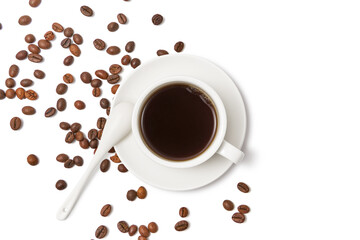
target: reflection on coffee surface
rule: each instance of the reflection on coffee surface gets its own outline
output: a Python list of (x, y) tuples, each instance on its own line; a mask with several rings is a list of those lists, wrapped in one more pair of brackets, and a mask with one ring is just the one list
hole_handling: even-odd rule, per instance
[(179, 161), (189, 160), (196, 157), (206, 150), (215, 136), (217, 127), (217, 121), (216, 110), (210, 98), (200, 89), (194, 86), (183, 84), (172, 84), (161, 88), (154, 92), (147, 100), (144, 105), (141, 113), (140, 124), (143, 140), (154, 153), (163, 158), (168, 160)]

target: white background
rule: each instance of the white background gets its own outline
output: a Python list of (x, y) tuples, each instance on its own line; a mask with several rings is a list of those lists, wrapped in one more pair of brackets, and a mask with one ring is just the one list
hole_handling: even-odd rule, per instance
[[(224, 1), (202, 0), (110, 0), (104, 1), (46, 0), (36, 9), (30, 8), (26, 0), (1, 1), (0, 18), (3, 28), (0, 32), (0, 88), (4, 89), (9, 65), (16, 63), (21, 67), (20, 75), (16, 78), (18, 86), (21, 79), (30, 77), (36, 81), (32, 88), (39, 92), (39, 101), (0, 100), (0, 162), (0, 203), (1, 239), (50, 239), (54, 240), (91, 239), (100, 224), (110, 227), (107, 239), (131, 239), (117, 230), (116, 223), (121, 220), (139, 225), (154, 221), (159, 224), (159, 232), (152, 235), (151, 239), (359, 239), (360, 209), (359, 185), (360, 99), (360, 2), (353, 0), (282, 0)], [(61, 223), (54, 218), (57, 209), (85, 170), (92, 156), (91, 150), (80, 149), (77, 144), (64, 144), (65, 132), (58, 128), (59, 121), (82, 122), (84, 133), (95, 126), (97, 117), (106, 115), (91, 93), (91, 87), (82, 83), (78, 76), (83, 71), (89, 71), (93, 74), (96, 69), (107, 69), (110, 64), (119, 62), (122, 55), (114, 56), (95, 50), (91, 42), (98, 37), (102, 38), (110, 45), (119, 45), (123, 50), (126, 41), (133, 40), (138, 44), (132, 56), (141, 58), (143, 62), (156, 57), (156, 50), (162, 48), (171, 51), (175, 42), (182, 40), (187, 45), (184, 52), (205, 57), (220, 65), (237, 82), (247, 104), (249, 127), (244, 149), (247, 155), (243, 163), (233, 168), (216, 182), (198, 190), (186, 192), (170, 192), (157, 189), (141, 182), (129, 173), (119, 174), (114, 163), (108, 173), (98, 172), (68, 220)], [(46, 61), (39, 65), (14, 59), (15, 53), (28, 47), (22, 38), (28, 33), (34, 33), (39, 40), (55, 21), (66, 27), (70, 26), (83, 36), (82, 54), (71, 67), (63, 67), (62, 60), (70, 53), (59, 46), (64, 35), (58, 34), (51, 50), (41, 51)], [(67, 93), (68, 109), (47, 120), (43, 115), (46, 108), (56, 105), (55, 88), (67, 71), (77, 77)], [(231, 219), (232, 213), (221, 208), (223, 199), (230, 199), (237, 205), (248, 204), (251, 209), (245, 224), (236, 224)], [(54, 159), (61, 151), (73, 156), (80, 154), (85, 158), (85, 166), (66, 169)], [(177, 232), (172, 228), (179, 219), (178, 208), (186, 205), (190, 210), (190, 228), (184, 232)], [(141, 186), (148, 188), (148, 196), (145, 200), (127, 201), (125, 197), (127, 190)], [(107, 32), (106, 25), (115, 20), (119, 12), (126, 13), (130, 22), (114, 33)], [(24, 122), (23, 128), (15, 133), (9, 128), (9, 121), (14, 116), (20, 116)], [(114, 212), (105, 219), (99, 215), (100, 208), (107, 203), (113, 204)], [(78, 9), (85, 3), (94, 9), (95, 17), (85, 18)], [(31, 153), (38, 155), (41, 163), (33, 168), (26, 163), (26, 156)], [(29, 26), (18, 26), (17, 19), (24, 14), (32, 15), (33, 21)], [(152, 26), (151, 16), (161, 12), (166, 21), (159, 27)], [(35, 106), (38, 114), (24, 117), (20, 109), (25, 105)], [(245, 195), (236, 189), (237, 181), (245, 181), (251, 188), (251, 192)], [(31, 74), (36, 67), (47, 73), (45, 80), (35, 80)], [(55, 189), (55, 182), (61, 178), (68, 182), (68, 188), (61, 192)], [(87, 105), (86, 111), (78, 111), (73, 106), (73, 101), (83, 99)], [(103, 96), (112, 98), (109, 85), (104, 83)], [(128, 67), (121, 76), (125, 78), (132, 70)]]

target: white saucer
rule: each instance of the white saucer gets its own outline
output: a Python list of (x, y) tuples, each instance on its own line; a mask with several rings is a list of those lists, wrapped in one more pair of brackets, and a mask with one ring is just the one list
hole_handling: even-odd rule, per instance
[[(126, 81), (122, 82), (114, 99), (113, 106), (124, 101), (135, 104), (138, 97), (148, 86), (157, 81), (166, 77), (178, 75), (189, 76), (203, 81), (213, 88), (220, 96), (225, 106), (228, 119), (228, 125), (225, 138), (228, 142), (241, 149), (243, 144), (246, 132), (246, 112), (244, 103), (241, 95), (237, 87), (229, 76), (221, 69), (209, 61), (199, 57), (182, 54), (177, 55), (172, 55), (162, 56), (137, 68), (131, 76)], [(170, 168), (159, 164), (148, 158), (141, 150), (136, 143), (132, 133), (131, 133), (115, 147), (116, 152), (129, 171), (140, 179), (149, 184), (167, 190), (188, 190), (198, 188), (208, 184), (215, 180), (225, 173), (233, 164), (228, 160), (216, 154), (210, 159), (202, 164), (192, 168)]]

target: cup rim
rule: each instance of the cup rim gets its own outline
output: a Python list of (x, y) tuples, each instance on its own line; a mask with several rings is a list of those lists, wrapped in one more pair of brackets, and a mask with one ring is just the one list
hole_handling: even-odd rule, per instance
[[(147, 156), (154, 161), (164, 166), (176, 168), (187, 168), (199, 165), (212, 157), (220, 147), (224, 139), (227, 126), (227, 117), (225, 108), (221, 99), (215, 90), (201, 80), (192, 77), (179, 75), (177, 76), (172, 76), (163, 78), (148, 87), (141, 95), (136, 102), (133, 112), (132, 119), (132, 131), (138, 145)], [(190, 84), (198, 87), (201, 89), (211, 98), (217, 112), (217, 129), (214, 138), (211, 143), (207, 148), (207, 149), (197, 156), (191, 159), (182, 161), (174, 161), (163, 158), (155, 154), (144, 141), (141, 133), (139, 120), (144, 103), (150, 95), (159, 89), (167, 85), (171, 85), (176, 83), (181, 83)]]

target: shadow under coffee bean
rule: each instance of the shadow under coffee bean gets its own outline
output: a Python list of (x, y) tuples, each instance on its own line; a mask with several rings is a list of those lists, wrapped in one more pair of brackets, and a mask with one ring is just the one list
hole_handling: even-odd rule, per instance
[(217, 121), (216, 110), (211, 100), (203, 91), (196, 87), (185, 84), (172, 84), (159, 89), (148, 98), (141, 112), (140, 125), (143, 139), (150, 149), (157, 155), (167, 160), (180, 161), (190, 160), (196, 157), (206, 150), (215, 136), (217, 127)]

